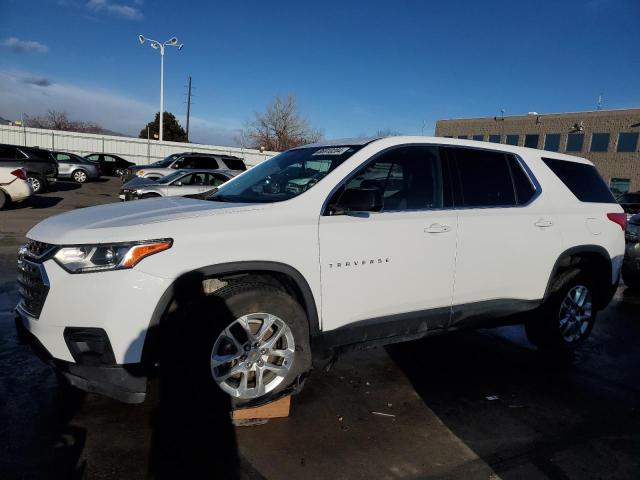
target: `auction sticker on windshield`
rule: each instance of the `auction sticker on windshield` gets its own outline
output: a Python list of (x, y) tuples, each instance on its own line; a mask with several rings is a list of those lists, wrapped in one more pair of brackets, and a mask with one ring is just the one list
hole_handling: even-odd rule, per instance
[(330, 147), (328, 148), (324, 148), (320, 149), (312, 154), (313, 156), (320, 155), (342, 155), (352, 147)]

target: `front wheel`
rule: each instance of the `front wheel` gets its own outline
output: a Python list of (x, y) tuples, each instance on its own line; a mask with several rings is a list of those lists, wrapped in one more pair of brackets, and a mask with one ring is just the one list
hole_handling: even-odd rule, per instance
[(266, 403), (298, 390), (306, 373), (311, 368), (311, 358), (308, 323), (304, 310), (294, 299), (281, 289), (265, 284), (240, 283), (220, 290), (190, 310), (185, 324), (189, 326), (182, 347), (183, 364), (199, 397), (207, 403), (207, 397), (223, 391), (230, 396), (231, 404), (236, 407), (254, 406)]
[(114, 175), (117, 177), (122, 177), (124, 173), (124, 170), (121, 168), (116, 168), (114, 171)]
[(572, 269), (561, 274), (553, 283), (550, 294), (538, 313), (532, 316), (525, 325), (528, 338), (535, 345), (542, 349), (561, 351), (574, 349), (586, 341), (593, 328), (596, 318), (596, 310), (593, 304), (593, 298), (595, 291), (592, 281), (585, 273), (578, 269)]
[(75, 182), (81, 184), (86, 182), (88, 178), (87, 173), (83, 170), (77, 169), (79, 170), (75, 170), (72, 174), (72, 177)]

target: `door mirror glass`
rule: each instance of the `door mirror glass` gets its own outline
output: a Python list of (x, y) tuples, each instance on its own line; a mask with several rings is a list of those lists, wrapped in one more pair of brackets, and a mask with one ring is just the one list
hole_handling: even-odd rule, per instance
[(362, 187), (358, 188), (346, 189), (339, 199), (337, 205), (333, 208), (334, 214), (342, 214), (350, 212), (378, 212), (382, 210), (383, 204), (383, 199), (379, 189), (374, 187)]

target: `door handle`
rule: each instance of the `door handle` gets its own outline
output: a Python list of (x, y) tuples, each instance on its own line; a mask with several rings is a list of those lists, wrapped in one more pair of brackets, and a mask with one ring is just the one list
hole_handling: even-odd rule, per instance
[(534, 225), (538, 227), (545, 228), (553, 226), (553, 222), (548, 220), (542, 219), (537, 220)]
[(451, 227), (448, 225), (443, 225), (438, 223), (434, 223), (424, 229), (425, 234), (426, 233), (445, 233), (450, 231)]

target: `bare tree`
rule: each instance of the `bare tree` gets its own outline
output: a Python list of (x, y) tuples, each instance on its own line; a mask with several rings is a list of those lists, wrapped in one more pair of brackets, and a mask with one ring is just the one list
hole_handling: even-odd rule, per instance
[(319, 141), (322, 137), (322, 133), (312, 128), (307, 120), (300, 116), (297, 110), (295, 94), (289, 93), (284, 99), (277, 95), (272, 103), (268, 105), (264, 113), (256, 112), (253, 119), (247, 122), (238, 140), (244, 146), (250, 148), (261, 148), (274, 151), (283, 151), (298, 146)]
[(402, 133), (398, 131), (390, 129), (391, 128), (387, 128), (383, 129), (378, 129), (374, 135), (376, 137), (384, 137), (397, 136), (402, 135)]
[(70, 120), (66, 112), (53, 110), (48, 110), (47, 114), (42, 116), (25, 116), (25, 126), (29, 127), (38, 128), (67, 131), (72, 131), (86, 133), (94, 133), (98, 134), (105, 133), (114, 133), (93, 122)]

